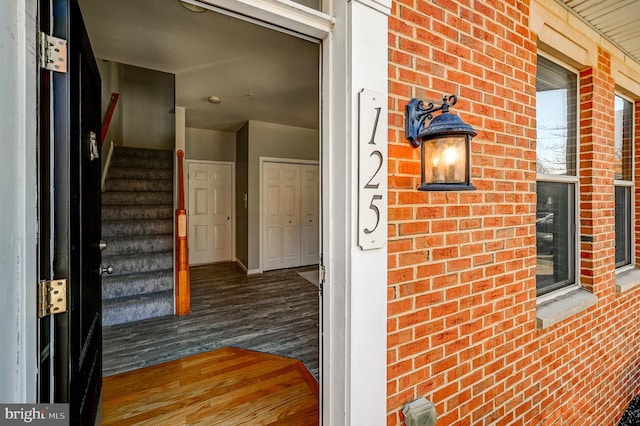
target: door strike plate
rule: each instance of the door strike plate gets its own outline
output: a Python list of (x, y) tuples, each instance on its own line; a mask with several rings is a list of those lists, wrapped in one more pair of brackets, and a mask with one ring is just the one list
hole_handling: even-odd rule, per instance
[(58, 280), (43, 281), (39, 282), (38, 295), (38, 317), (40, 318), (49, 315), (61, 313), (67, 311), (67, 279), (60, 279)]

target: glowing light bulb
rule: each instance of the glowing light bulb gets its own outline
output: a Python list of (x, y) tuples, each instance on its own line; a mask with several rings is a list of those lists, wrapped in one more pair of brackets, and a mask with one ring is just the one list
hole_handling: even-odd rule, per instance
[(448, 147), (444, 152), (445, 163), (448, 165), (452, 165), (453, 164), (457, 161), (457, 157), (458, 157), (456, 149), (452, 147)]

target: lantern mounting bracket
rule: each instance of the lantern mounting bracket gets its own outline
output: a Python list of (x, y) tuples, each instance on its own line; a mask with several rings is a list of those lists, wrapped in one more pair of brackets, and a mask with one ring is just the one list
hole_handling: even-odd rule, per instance
[(424, 101), (414, 98), (406, 105), (405, 113), (406, 119), (406, 138), (414, 148), (418, 148), (420, 145), (420, 141), (418, 137), (421, 128), (423, 127), (426, 120), (433, 120), (433, 112), (441, 111), (444, 113), (449, 113), (449, 108), (457, 103), (457, 96), (452, 94), (448, 96), (443, 96), (442, 104), (438, 106), (431, 102), (430, 101), (425, 109)]

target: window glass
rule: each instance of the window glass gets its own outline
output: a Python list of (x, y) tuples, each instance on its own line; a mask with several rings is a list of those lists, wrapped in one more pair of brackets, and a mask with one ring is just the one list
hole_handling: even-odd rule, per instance
[(616, 237), (615, 244), (615, 259), (616, 267), (624, 266), (631, 263), (631, 187), (627, 186), (615, 186), (615, 233)]
[(622, 267), (631, 264), (632, 260), (632, 215), (633, 195), (632, 191), (633, 169), (633, 103), (615, 95), (614, 122), (614, 148), (615, 198), (615, 261), (616, 267)]
[(536, 147), (538, 180), (537, 187), (536, 243), (537, 247), (537, 294), (542, 295), (575, 282), (576, 244), (576, 197), (577, 175), (576, 165), (577, 129), (576, 115), (577, 107), (577, 78), (576, 74), (542, 57), (538, 57), (536, 91), (537, 143)]
[(615, 116), (614, 123), (615, 157), (614, 161), (615, 179), (632, 181), (632, 134), (633, 126), (632, 113), (633, 107), (632, 103), (616, 95), (615, 98)]
[(574, 236), (574, 215), (573, 205), (575, 197), (575, 185), (571, 183), (566, 183), (539, 181), (537, 185), (538, 200), (537, 204), (536, 225), (537, 261), (537, 284), (538, 296), (574, 282), (573, 270), (575, 241)]
[(542, 57), (538, 57), (538, 65), (536, 87), (537, 149), (537, 172), (540, 174), (576, 176), (576, 114), (577, 104), (576, 94), (577, 90), (576, 83), (577, 75)]

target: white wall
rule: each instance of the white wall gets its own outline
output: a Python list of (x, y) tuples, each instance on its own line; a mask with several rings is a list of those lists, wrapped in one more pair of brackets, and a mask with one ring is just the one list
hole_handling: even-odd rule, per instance
[(186, 138), (185, 158), (190, 159), (199, 160), (235, 162), (236, 158), (236, 133), (193, 128), (186, 128)]
[[(103, 120), (109, 105), (112, 92), (120, 94), (121, 90), (120, 84), (122, 64), (110, 61), (97, 59), (97, 63), (101, 78), (102, 91), (101, 108), (101, 116)], [(117, 145), (122, 145), (123, 138), (122, 119), (122, 107), (121, 103), (122, 99), (119, 99), (113, 114), (112, 118), (105, 140), (103, 147), (108, 147), (111, 140)]]
[(0, 160), (0, 195), (4, 208), (0, 210), (0, 270), (2, 274), (2, 296), (0, 300), (0, 383), (0, 403), (36, 402), (36, 285), (37, 281), (36, 232), (36, 116), (36, 69), (35, 64), (36, 0), (5, 0), (0, 15), (0, 54), (3, 59), (0, 63), (0, 137), (3, 150)]
[(175, 105), (175, 75), (126, 65), (121, 67), (121, 95), (119, 105), (122, 110), (122, 129), (123, 145), (133, 147), (170, 150), (174, 149), (175, 125), (174, 111)]
[(143, 148), (172, 150), (174, 146), (175, 132), (175, 78), (173, 74), (147, 69), (105, 60), (97, 60), (102, 83), (102, 118), (103, 120), (110, 101), (111, 94), (115, 92), (120, 94), (103, 147), (103, 158), (106, 157), (109, 142), (113, 141), (116, 145)]

